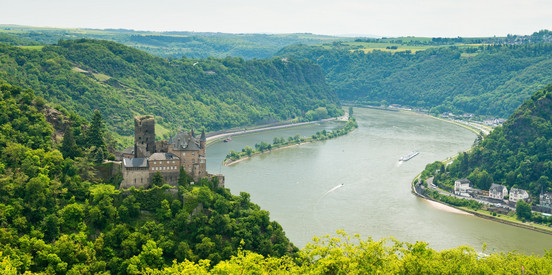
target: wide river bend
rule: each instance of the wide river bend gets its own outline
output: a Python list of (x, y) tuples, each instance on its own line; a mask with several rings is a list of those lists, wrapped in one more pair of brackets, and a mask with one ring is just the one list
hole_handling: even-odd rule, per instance
[[(479, 251), (486, 242), (488, 252), (517, 251), (528, 254), (543, 254), (545, 249), (552, 249), (552, 236), (442, 209), (439, 204), (429, 202), (411, 194), (410, 182), (428, 163), (445, 159), (470, 148), (476, 136), (468, 130), (452, 124), (413, 113), (355, 108), (354, 113), (360, 128), (337, 139), (303, 145), (258, 156), (229, 167), (221, 166), (222, 160), (231, 149), (238, 151), (247, 145), (252, 146), (260, 141), (271, 142), (274, 137), (309, 136), (324, 129), (333, 130), (343, 122), (332, 122), (233, 137), (233, 142), (212, 144), (207, 150), (207, 168), (212, 173), (223, 173), (226, 177), (226, 185), (234, 195), (244, 191), (251, 194), (251, 200), (270, 212), (271, 218), (279, 222), (292, 242), (301, 248), (315, 236), (335, 235), (336, 230), (343, 229), (350, 234), (359, 233), (364, 239), (370, 237), (376, 240), (391, 236), (401, 241), (413, 242), (420, 241), (428, 242), (430, 247), (440, 250), (468, 244)], [(420, 154), (407, 162), (399, 164), (398, 159), (414, 150), (419, 150)]]

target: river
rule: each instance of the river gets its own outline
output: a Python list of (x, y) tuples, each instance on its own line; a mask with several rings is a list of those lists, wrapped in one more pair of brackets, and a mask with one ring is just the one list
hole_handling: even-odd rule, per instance
[[(295, 135), (310, 136), (317, 131), (334, 129), (342, 123), (334, 121), (307, 126), (233, 137), (233, 142), (212, 144), (207, 150), (207, 168), (212, 173), (223, 173), (226, 177), (226, 186), (234, 194), (244, 191), (251, 194), (251, 201), (269, 211), (272, 219), (279, 222), (292, 242), (300, 248), (312, 240), (312, 236), (335, 235), (336, 230), (343, 229), (349, 234), (359, 233), (363, 239), (370, 237), (376, 240), (386, 237), (394, 237), (400, 241), (412, 242), (423, 241), (429, 243), (430, 247), (439, 250), (468, 245), (480, 250), (486, 242), (488, 252), (500, 252), (516, 250), (526, 254), (543, 254), (545, 249), (552, 249), (552, 236), (442, 209), (439, 205), (419, 198), (410, 193), (410, 182), (429, 163), (447, 158), (470, 148), (476, 136), (473, 132), (453, 124), (412, 113), (355, 108), (354, 114), (359, 124), (359, 128), (345, 136), (322, 142), (313, 143), (261, 155), (229, 167), (224, 167), (220, 164), (231, 148), (237, 151), (247, 145), (252, 146), (260, 141), (271, 142), (274, 137), (287, 137)], [(415, 150), (421, 151), (419, 155), (404, 163), (399, 163), (397, 159)]]

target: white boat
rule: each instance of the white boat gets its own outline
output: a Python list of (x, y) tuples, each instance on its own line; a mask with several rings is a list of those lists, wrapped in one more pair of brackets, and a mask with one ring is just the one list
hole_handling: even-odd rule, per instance
[(419, 151), (414, 151), (412, 152), (408, 155), (400, 158), (399, 161), (407, 161), (411, 159), (419, 154)]

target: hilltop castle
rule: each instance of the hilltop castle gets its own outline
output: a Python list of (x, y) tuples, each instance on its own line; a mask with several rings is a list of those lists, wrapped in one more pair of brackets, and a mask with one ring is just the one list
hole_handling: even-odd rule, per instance
[(221, 175), (212, 175), (207, 173), (206, 168), (206, 138), (204, 130), (198, 139), (192, 129), (190, 132), (181, 132), (167, 141), (155, 141), (155, 121), (152, 115), (134, 117), (135, 129), (134, 148), (131, 147), (124, 151), (121, 168), (123, 179), (119, 188), (140, 187), (149, 187), (154, 174), (159, 172), (167, 183), (173, 186), (177, 186), (181, 166), (186, 171), (187, 175), (198, 181), (202, 178), (206, 177), (210, 178), (217, 177), (219, 181), (219, 186), (224, 186), (224, 177)]

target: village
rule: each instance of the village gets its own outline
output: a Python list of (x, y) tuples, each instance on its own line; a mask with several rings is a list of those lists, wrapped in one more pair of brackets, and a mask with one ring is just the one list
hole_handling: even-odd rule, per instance
[(454, 182), (454, 194), (441, 189), (433, 183), (433, 177), (426, 180), (428, 188), (437, 191), (442, 195), (451, 196), (462, 199), (474, 200), (488, 206), (490, 210), (496, 213), (505, 215), (512, 211), (516, 211), (516, 204), (520, 199), (528, 203), (532, 203), (531, 207), (532, 211), (540, 212), (544, 215), (552, 215), (552, 194), (548, 192), (541, 192), (538, 203), (533, 202), (527, 190), (512, 187), (509, 191), (506, 186), (499, 184), (492, 183), (489, 190), (482, 190), (474, 187), (473, 183), (468, 178), (459, 179)]

